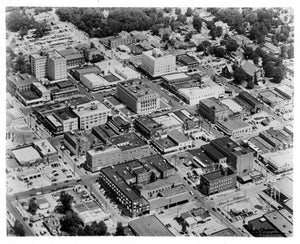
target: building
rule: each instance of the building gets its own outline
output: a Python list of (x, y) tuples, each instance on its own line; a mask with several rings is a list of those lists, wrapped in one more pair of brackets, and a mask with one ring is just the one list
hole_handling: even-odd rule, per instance
[(91, 91), (95, 91), (98, 90), (103, 89), (108, 86), (111, 86), (110, 82), (109, 82), (102, 77), (94, 73), (90, 73), (82, 75), (81, 82), (83, 84)]
[(50, 91), (40, 83), (38, 82), (33, 82), (28, 90), (17, 91), (16, 95), (19, 100), (26, 106), (35, 106), (43, 104), (51, 99), (50, 95)]
[(225, 119), (228, 119), (231, 114), (231, 111), (228, 106), (225, 105), (221, 103), (218, 99), (214, 98), (210, 98), (202, 100), (199, 103), (199, 113), (211, 122), (213, 123), (217, 123), (217, 121), (221, 121)]
[(182, 55), (177, 55), (176, 57), (176, 61), (180, 64), (184, 66), (187, 66), (188, 67), (188, 71), (192, 71), (196, 70), (199, 65), (198, 61), (193, 57), (187, 54), (180, 54)]
[(207, 77), (202, 78), (200, 87), (197, 86), (188, 88), (182, 88), (178, 89), (178, 92), (186, 103), (190, 105), (194, 105), (198, 104), (201, 100), (213, 97), (218, 98), (223, 94), (225, 93), (225, 91), (224, 87), (217, 84), (213, 81), (211, 79), (208, 75)]
[(87, 103), (76, 106), (73, 108), (73, 112), (75, 113), (78, 118), (79, 124), (79, 129), (82, 130), (87, 130), (91, 129), (95, 126), (99, 125), (104, 124), (107, 122), (107, 117), (111, 114), (111, 110), (97, 100), (93, 101), (91, 101)]
[(158, 123), (150, 116), (144, 116), (142, 117), (136, 118), (134, 121), (134, 126), (139, 133), (141, 133), (145, 138), (149, 139), (155, 134), (163, 131), (162, 125)]
[(21, 166), (31, 165), (42, 162), (42, 158), (36, 149), (32, 146), (29, 146), (21, 148), (13, 150), (12, 149), (12, 154), (17, 161)]
[(141, 158), (153, 155), (155, 151), (145, 142), (141, 139), (134, 133), (123, 134), (125, 135), (116, 136), (110, 139), (111, 146), (109, 145), (99, 147), (88, 151), (86, 157), (86, 164), (90, 171), (94, 172), (98, 171), (102, 168), (110, 165), (114, 165), (119, 163)]
[(132, 221), (128, 223), (128, 225), (132, 231), (136, 236), (174, 236), (171, 231), (167, 228), (165, 226), (155, 215), (151, 215), (149, 216), (145, 216), (138, 219)]
[(72, 48), (66, 48), (68, 49), (60, 50), (58, 51), (62, 57), (64, 57), (66, 61), (66, 65), (67, 69), (74, 68), (79, 66), (85, 63), (85, 59), (84, 56), (74, 49)]
[(285, 99), (280, 95), (273, 92), (273, 91), (268, 90), (259, 93), (258, 98), (259, 98), (264, 102), (273, 108), (276, 108), (281, 107), (287, 104), (287, 100)]
[(234, 101), (241, 105), (241, 106), (246, 108), (247, 109), (252, 113), (256, 113), (262, 109), (262, 103), (250, 94), (248, 92), (242, 91), (244, 92), (240, 92), (238, 96), (234, 98)]
[(83, 75), (88, 74), (89, 74), (93, 73), (97, 75), (100, 74), (100, 71), (98, 67), (96, 66), (82, 66), (84, 67), (75, 68), (70, 70), (70, 73), (76, 80), (81, 81), (83, 76)]
[(274, 55), (280, 54), (281, 50), (280, 51), (280, 47), (275, 46), (270, 42), (265, 42), (264, 45), (263, 49), (262, 47), (263, 50), (268, 52), (269, 53), (276, 54)]
[(119, 116), (109, 116), (108, 118), (107, 125), (111, 128), (117, 133), (119, 134), (123, 134), (128, 133), (131, 127), (131, 124), (126, 120), (123, 117)]
[(272, 225), (285, 237), (292, 237), (293, 235), (293, 224), (291, 220), (286, 218), (283, 214), (278, 211), (274, 210), (274, 211), (268, 213), (263, 216), (268, 222)]
[(142, 53), (142, 66), (141, 64), (142, 69), (146, 72), (152, 77), (157, 77), (171, 73), (175, 72), (176, 70), (176, 57), (171, 55), (163, 55), (161, 51), (158, 49), (152, 49), (154, 50), (147, 51)]
[(33, 146), (35, 149), (40, 155), (45, 162), (50, 163), (58, 160), (58, 155), (57, 151), (50, 143), (47, 139), (42, 139), (44, 140), (35, 141), (33, 142)]
[(88, 150), (90, 150), (92, 146), (93, 142), (92, 143), (86, 135), (85, 135), (69, 131), (69, 132), (64, 133), (64, 145), (69, 149), (72, 154), (79, 156), (85, 156)]
[(214, 194), (232, 189), (234, 189), (236, 185), (236, 182), (237, 176), (235, 171), (229, 167), (225, 166), (221, 166), (221, 168), (211, 172), (203, 174), (200, 177), (200, 184), (199, 188), (201, 193), (206, 195), (209, 196)]
[(30, 90), (31, 86), (32, 83), (38, 81), (34, 76), (27, 74), (17, 74), (15, 75), (11, 75), (7, 77), (7, 89), (12, 95), (16, 95), (16, 92), (24, 91), (26, 90)]
[(31, 73), (39, 80), (47, 77), (47, 56), (44, 54), (33, 54), (31, 55), (30, 55)]
[(63, 132), (78, 130), (78, 118), (72, 111), (67, 108), (53, 112), (53, 116), (61, 123), (63, 128)]
[(181, 132), (177, 130), (171, 130), (173, 131), (168, 131), (167, 133), (156, 138), (151, 138), (151, 141), (156, 148), (162, 153), (168, 153), (176, 151), (184, 150), (192, 147), (192, 140), (187, 137)]
[(286, 85), (280, 85), (282, 86), (275, 87), (275, 91), (279, 93), (279, 94), (283, 96), (287, 99), (291, 100), (293, 97), (293, 89)]
[(239, 118), (235, 118), (237, 119), (229, 119), (225, 121), (218, 121), (216, 126), (226, 134), (226, 135), (234, 137), (242, 136), (247, 134), (251, 132), (252, 130), (252, 125), (245, 122), (241, 119)]
[(197, 118), (191, 114), (186, 110), (178, 110), (173, 113), (182, 123), (183, 130), (187, 131), (195, 129), (200, 127), (200, 119)]
[(108, 39), (108, 46), (110, 49), (114, 49), (121, 45), (128, 45), (133, 44), (137, 41), (136, 40), (134, 37), (130, 36), (123, 36), (121, 37), (112, 37)]
[(160, 108), (160, 100), (159, 95), (146, 85), (146, 80), (135, 79), (130, 81), (119, 83), (117, 86), (117, 97), (133, 111), (138, 114), (150, 113)]
[(211, 141), (211, 145), (227, 157), (227, 164), (229, 165), (237, 171), (237, 175), (245, 175), (252, 171), (254, 156), (253, 152), (252, 150), (248, 148), (244, 148), (240, 146), (235, 142), (228, 137), (222, 137)]
[(51, 100), (51, 93), (45, 86), (38, 82), (33, 82), (31, 86), (31, 90), (35, 92), (38, 96), (42, 98), (44, 102), (47, 102)]
[(80, 92), (77, 86), (73, 84), (70, 80), (65, 80), (67, 81), (56, 82), (58, 83), (48, 85), (47, 87), (50, 91), (51, 95), (51, 99), (56, 102), (61, 101), (69, 100), (81, 96)]
[(28, 169), (30, 170), (25, 170), (19, 173), (18, 173), (17, 177), (22, 181), (26, 181), (24, 182), (31, 180), (39, 178), (43, 177), (42, 176), (42, 175), (40, 171), (36, 169)]
[(59, 80), (66, 79), (67, 77), (67, 67), (66, 60), (59, 52), (55, 51), (48, 53), (47, 67), (48, 71), (48, 78), (51, 80)]
[[(109, 191), (115, 198), (119, 202), (124, 206), (123, 212), (132, 217), (140, 216), (145, 214), (150, 213), (150, 206), (147, 200), (137, 194), (130, 186), (120, 175), (117, 169), (114, 168), (114, 166), (107, 166), (109, 167), (102, 168), (99, 174), (100, 180), (105, 189)], [(125, 171), (129, 175), (130, 175), (130, 171)]]

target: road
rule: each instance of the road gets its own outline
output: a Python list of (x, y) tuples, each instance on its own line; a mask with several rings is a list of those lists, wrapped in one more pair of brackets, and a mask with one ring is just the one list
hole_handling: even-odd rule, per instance
[(23, 226), (25, 231), (25, 235), (28, 236), (34, 236), (34, 234), (30, 227), (27, 224), (23, 219), (23, 217), (19, 214), (14, 206), (13, 207), (12, 200), (8, 198), (6, 198), (6, 202), (7, 210), (9, 210), (16, 220), (18, 219)]

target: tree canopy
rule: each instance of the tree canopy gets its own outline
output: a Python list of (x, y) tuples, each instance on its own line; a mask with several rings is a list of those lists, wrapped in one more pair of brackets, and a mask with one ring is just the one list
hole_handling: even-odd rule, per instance
[(73, 200), (73, 196), (70, 196), (72, 195), (66, 193), (65, 191), (61, 191), (60, 194), (60, 199), (61, 205), (58, 205), (56, 208), (57, 212), (64, 214), (68, 212), (69, 211), (71, 211), (72, 202)]
[(29, 201), (28, 212), (29, 212), (33, 215), (35, 215), (38, 208), (38, 206), (35, 200), (36, 199), (31, 198)]
[(124, 229), (124, 228), (121, 222), (118, 222), (117, 225), (116, 229), (115, 236), (125, 236)]
[(25, 236), (25, 232), (24, 227), (17, 218), (16, 220), (13, 227), (12, 228), (16, 235), (19, 236)]
[(236, 51), (239, 46), (237, 42), (236, 41), (232, 39), (228, 39), (226, 42), (226, 50), (229, 52)]

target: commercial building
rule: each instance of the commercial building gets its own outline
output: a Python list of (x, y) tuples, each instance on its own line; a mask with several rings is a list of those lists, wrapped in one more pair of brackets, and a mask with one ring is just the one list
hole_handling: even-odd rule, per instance
[(81, 82), (83, 75), (88, 74), (89, 74), (93, 73), (97, 75), (100, 74), (100, 71), (98, 67), (96, 66), (82, 66), (84, 67), (75, 68), (70, 70), (70, 74), (76, 79)]
[(67, 77), (67, 68), (66, 59), (56, 51), (55, 51), (48, 53), (47, 68), (48, 74), (48, 78), (51, 80), (59, 80), (66, 79)]
[(16, 95), (16, 92), (25, 91), (23, 90), (28, 90), (31, 88), (31, 84), (34, 82), (37, 82), (37, 80), (34, 76), (27, 74), (17, 74), (15, 75), (11, 75), (7, 77), (7, 89), (12, 95)]
[(66, 62), (66, 66), (68, 70), (69, 69), (72, 68), (77, 67), (85, 63), (85, 59), (84, 56), (74, 49), (70, 48), (66, 49), (57, 51), (61, 54), (61, 56), (65, 58)]
[(261, 92), (258, 94), (258, 98), (259, 98), (264, 102), (273, 108), (275, 108), (282, 107), (288, 103), (289, 102), (280, 95), (273, 92), (273, 91), (268, 90), (266, 91)]
[(121, 45), (128, 45), (133, 44), (137, 41), (136, 40), (134, 37), (128, 36), (122, 36), (120, 37), (112, 37), (108, 39), (108, 46), (110, 49), (114, 49)]
[(176, 151), (184, 150), (192, 147), (192, 140), (187, 137), (181, 132), (177, 130), (171, 130), (173, 131), (168, 131), (167, 133), (156, 138), (151, 138), (151, 141), (156, 148), (162, 153), (168, 153)]
[(43, 139), (41, 140), (35, 141), (33, 142), (33, 146), (38, 152), (42, 158), (45, 162), (50, 163), (58, 160), (58, 156), (57, 151), (50, 143), (47, 139)]
[(158, 49), (152, 49), (154, 50), (147, 51), (142, 53), (142, 66), (141, 64), (142, 69), (146, 72), (152, 77), (157, 77), (171, 73), (175, 72), (176, 70), (176, 57), (171, 55), (163, 55), (161, 51)]
[(196, 70), (199, 65), (198, 61), (193, 57), (187, 54), (180, 54), (182, 55), (177, 55), (176, 57), (176, 61), (182, 65), (185, 66), (187, 66), (189, 71), (193, 71)]
[(90, 150), (92, 146), (99, 146), (100, 143), (97, 143), (97, 140), (95, 139), (92, 141), (90, 140), (88, 136), (80, 133), (74, 132), (69, 131), (69, 132), (64, 133), (64, 145), (69, 149), (72, 154), (79, 156), (85, 156), (88, 150)]
[(107, 122), (107, 117), (111, 114), (111, 110), (101, 103), (99, 101), (95, 100), (96, 101), (91, 101), (87, 103), (76, 106), (73, 108), (73, 112), (75, 113), (78, 118), (79, 122), (79, 129), (82, 130), (87, 130), (91, 129), (95, 126), (99, 125), (104, 124)]
[(53, 112), (53, 116), (61, 123), (63, 128), (63, 132), (78, 130), (78, 119), (76, 115), (71, 111), (67, 108), (65, 109), (64, 109)]
[(221, 166), (221, 168), (211, 172), (204, 174), (203, 173), (200, 177), (200, 184), (199, 188), (201, 193), (207, 195), (207, 196), (232, 189), (234, 189), (236, 185), (236, 180), (237, 176), (235, 170), (234, 170), (229, 167), (225, 166)]
[(293, 97), (293, 89), (286, 85), (280, 85), (282, 86), (275, 87), (275, 91), (279, 93), (279, 94), (283, 96), (287, 99), (291, 100)]
[(98, 139), (105, 144), (109, 144), (111, 138), (120, 135), (117, 133), (108, 126), (109, 125), (104, 124), (102, 125), (98, 125), (100, 126), (93, 127), (92, 132), (92, 134), (96, 136), (97, 138)]
[(30, 146), (21, 148), (13, 150), (12, 149), (12, 154), (17, 161), (21, 166), (31, 165), (36, 163), (40, 163), (42, 160), (41, 156), (40, 155), (36, 149), (35, 150), (33, 146)]
[(244, 148), (240, 146), (235, 142), (228, 137), (223, 137), (211, 141), (211, 145), (227, 157), (227, 164), (228, 164), (237, 171), (237, 176), (249, 174), (248, 173), (252, 171), (254, 157), (253, 152), (252, 150), (248, 148)]
[(119, 83), (117, 86), (117, 97), (133, 111), (138, 114), (150, 113), (159, 109), (160, 105), (160, 100), (159, 95), (146, 85), (146, 81), (144, 80), (135, 79), (130, 81)]
[(241, 119), (239, 118), (235, 118), (237, 119), (229, 119), (225, 121), (218, 121), (216, 126), (226, 134), (226, 135), (234, 137), (242, 136), (247, 134), (252, 131), (252, 125), (245, 122)]
[(161, 116), (153, 117), (153, 119), (157, 124), (161, 125), (163, 130), (166, 131), (179, 129), (181, 130), (183, 126), (183, 121), (182, 121), (173, 113), (169, 113)]
[(117, 136), (110, 139), (111, 146), (108, 145), (93, 149), (87, 152), (86, 159), (86, 164), (90, 171), (94, 172), (98, 171), (102, 168), (110, 165), (114, 165), (119, 163), (141, 158), (153, 155), (155, 151), (145, 142), (141, 139), (134, 133), (130, 133), (118, 136)]
[(174, 236), (165, 225), (161, 222), (159, 220), (155, 215), (151, 215), (149, 216), (145, 216), (138, 219), (132, 221), (128, 223), (128, 225), (132, 231), (136, 236)]
[[(117, 201), (121, 203), (124, 207), (123, 213), (124, 213), (132, 217), (140, 216), (145, 214), (150, 213), (150, 206), (147, 200), (137, 194), (130, 186), (127, 180), (121, 177), (118, 170), (111, 166), (101, 169), (99, 177), (101, 182), (104, 186), (107, 191), (116, 198)], [(128, 176), (126, 174), (126, 178), (134, 178), (128, 170), (124, 169), (124, 170)]]
[(128, 133), (131, 127), (131, 124), (126, 120), (123, 117), (119, 116), (109, 116), (108, 118), (107, 125), (115, 131), (116, 133), (121, 134)]
[(33, 82), (31, 85), (31, 90), (35, 92), (38, 96), (42, 98), (44, 102), (47, 102), (51, 100), (51, 93), (45, 86), (38, 82)]
[(263, 216), (267, 221), (271, 224), (285, 237), (289, 237), (293, 236), (293, 223), (279, 212), (279, 211), (274, 210), (274, 211), (268, 213)]
[(46, 115), (44, 119), (44, 124), (47, 129), (55, 136), (59, 135), (63, 133), (63, 126), (61, 122), (55, 117), (51, 114), (50, 115)]
[(268, 153), (263, 155), (262, 158), (264, 163), (268, 164), (272, 171), (278, 174), (279, 173), (285, 172), (289, 171), (293, 169), (293, 151), (292, 149), (288, 149), (288, 150), (278, 152)]
[(209, 98), (207, 99), (201, 100), (199, 103), (199, 112), (203, 117), (207, 119), (213, 123), (217, 123), (218, 120), (223, 121), (224, 119), (228, 119), (231, 114), (231, 111), (228, 106), (225, 105), (221, 103), (218, 99), (214, 98)]
[(94, 73), (88, 73), (90, 74), (86, 74), (82, 75), (82, 79), (81, 80), (82, 84), (83, 84), (91, 91), (99, 90), (111, 85), (110, 82), (109, 82), (102, 77)]
[(47, 77), (47, 57), (45, 54), (39, 55), (41, 54), (33, 54), (31, 55), (30, 55), (31, 73), (39, 80)]
[(259, 101), (257, 99), (247, 92), (243, 91), (242, 93), (241, 91), (237, 97), (235, 97), (234, 101), (235, 101), (241, 105), (242, 107), (246, 107), (251, 113), (256, 113), (260, 110), (262, 109), (262, 103)]
[(148, 116), (145, 116), (137, 118), (134, 121), (134, 125), (137, 131), (142, 134), (142, 135), (148, 139), (149, 139), (157, 133), (162, 132), (163, 130), (162, 125), (157, 123), (152, 117)]
[(62, 81), (57, 83), (48, 85), (47, 87), (50, 91), (51, 95), (51, 99), (54, 101), (63, 101), (68, 100), (81, 96), (80, 92), (77, 86), (72, 83), (71, 81), (67, 80), (66, 81)]
[(30, 169), (28, 170), (23, 171), (19, 173), (18, 173), (17, 177), (22, 181), (27, 181), (42, 177), (42, 175), (40, 171), (36, 169)]
[(211, 79), (208, 75), (207, 77), (202, 78), (201, 82), (201, 86), (199, 88), (198, 86), (189, 88), (182, 88), (178, 89), (178, 93), (181, 95), (185, 102), (189, 104), (190, 105), (194, 105), (198, 104), (201, 100), (213, 97), (218, 98), (220, 97), (220, 95), (225, 93), (225, 91), (224, 87), (217, 84), (213, 81)]

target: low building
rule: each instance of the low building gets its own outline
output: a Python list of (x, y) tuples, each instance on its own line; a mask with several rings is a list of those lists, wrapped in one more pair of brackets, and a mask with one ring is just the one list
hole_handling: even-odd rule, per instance
[(279, 212), (275, 210), (273, 211), (268, 213), (264, 215), (264, 218), (271, 224), (285, 237), (289, 237), (293, 236), (293, 224), (290, 220), (285, 217)]
[(60, 220), (61, 216), (54, 214), (50, 216), (43, 219), (43, 223), (44, 225), (51, 235), (55, 236), (59, 234), (60, 229), (61, 225), (60, 224)]
[(54, 115), (50, 114), (51, 115), (46, 115), (44, 119), (44, 126), (55, 136), (63, 134), (63, 126), (62, 124)]
[(228, 106), (225, 105), (221, 103), (218, 99), (214, 98), (210, 98), (202, 100), (199, 103), (199, 111), (202, 116), (207, 119), (211, 122), (213, 123), (217, 123), (217, 121), (223, 121), (224, 119), (228, 119), (231, 114), (231, 111)]
[(278, 47), (274, 45), (270, 42), (266, 42), (263, 47), (262, 49), (265, 51), (266, 51), (273, 54), (278, 54), (282, 51), (280, 51), (280, 47)]
[(77, 86), (75, 86), (72, 82), (68, 80), (69, 81), (64, 81), (53, 84), (51, 84), (48, 86), (47, 87), (50, 91), (51, 95), (51, 99), (56, 102), (59, 102), (67, 100), (81, 96), (80, 92)]
[(226, 134), (226, 135), (234, 137), (242, 136), (247, 134), (251, 132), (252, 130), (252, 125), (245, 122), (241, 119), (239, 118), (235, 118), (237, 119), (229, 119), (225, 121), (218, 121), (216, 126)]
[(84, 84), (90, 91), (94, 91), (98, 90), (103, 89), (106, 87), (111, 86), (110, 82), (109, 82), (99, 75), (98, 75), (94, 73), (90, 73), (82, 75), (82, 79), (81, 80), (82, 84)]
[(251, 111), (252, 113), (256, 113), (260, 110), (262, 109), (262, 103), (259, 101), (257, 99), (247, 92), (243, 91), (244, 92), (240, 92), (238, 96), (241, 100), (245, 102), (249, 105), (251, 106)]
[(132, 231), (136, 236), (174, 236), (171, 231), (166, 228), (164, 224), (154, 215), (153, 215), (142, 217), (140, 218), (132, 221), (128, 223), (128, 225)]
[(66, 62), (66, 66), (68, 70), (69, 69), (72, 68), (77, 67), (85, 63), (85, 59), (84, 56), (74, 49), (70, 48), (68, 48), (66, 49), (57, 51), (65, 58)]
[(152, 117), (148, 116), (144, 116), (142, 117), (136, 118), (134, 121), (134, 126), (140, 134), (141, 133), (145, 138), (149, 139), (157, 133), (162, 132), (163, 130), (162, 125), (156, 122)]
[(236, 185), (236, 180), (237, 178), (236, 171), (235, 171), (229, 167), (225, 166), (221, 166), (221, 168), (211, 172), (203, 174), (200, 177), (200, 184), (199, 188), (201, 193), (207, 195), (207, 196), (232, 189), (234, 189)]
[(43, 139), (43, 140), (34, 141), (33, 143), (33, 147), (37, 150), (45, 162), (50, 163), (58, 160), (58, 155), (57, 151), (50, 143), (47, 139)]
[(38, 81), (34, 76), (27, 74), (18, 74), (16, 75), (12, 75), (7, 77), (7, 89), (12, 95), (16, 95), (16, 92), (18, 92), (26, 90), (30, 90), (31, 86), (32, 83)]
[(294, 93), (293, 89), (286, 85), (280, 85), (282, 86), (275, 87), (275, 91), (279, 93), (279, 94), (283, 96), (287, 99), (291, 100), (293, 97), (293, 93)]
[(182, 55), (177, 55), (176, 58), (176, 62), (177, 62), (184, 66), (187, 66), (189, 71), (193, 71), (197, 69), (198, 66), (199, 68), (199, 64), (197, 60), (193, 57), (187, 54), (180, 54)]
[(273, 91), (268, 90), (266, 91), (261, 92), (258, 94), (258, 98), (259, 98), (264, 102), (273, 108), (283, 107), (285, 105), (289, 102), (280, 95), (273, 92)]
[(158, 94), (146, 85), (146, 80), (135, 79), (130, 81), (119, 83), (117, 86), (117, 97), (133, 111), (138, 114), (150, 113), (160, 108), (160, 99)]
[(21, 166), (31, 165), (42, 162), (42, 158), (36, 149), (33, 148), (35, 147), (29, 146), (27, 147), (20, 148), (18, 149), (12, 150), (12, 154), (17, 161)]
[(63, 128), (63, 132), (78, 130), (78, 119), (76, 115), (70, 110), (67, 108), (53, 112), (53, 116), (61, 123)]
[(111, 115), (111, 110), (97, 100), (93, 101), (91, 101), (87, 103), (76, 106), (72, 109), (73, 113), (78, 117), (79, 124), (78, 126), (80, 130), (89, 130), (98, 125), (105, 124), (107, 121), (108, 116)]
[(109, 127), (113, 129), (116, 133), (121, 134), (123, 134), (128, 133), (131, 127), (131, 124), (126, 120), (123, 117), (119, 116), (109, 116), (108, 119), (107, 123)]
[(36, 169), (28, 169), (30, 170), (25, 170), (19, 173), (18, 173), (17, 177), (22, 181), (27, 181), (39, 178), (43, 177), (42, 176), (42, 175), (40, 171)]
[(186, 88), (182, 88), (178, 89), (178, 93), (180, 94), (184, 101), (190, 105), (194, 105), (198, 104), (201, 100), (213, 97), (218, 98), (223, 94), (225, 93), (225, 91), (224, 87), (217, 84), (213, 81), (212, 81), (210, 77), (204, 77), (206, 78), (202, 78), (200, 87), (196, 86), (197, 87)]
[(103, 147), (93, 149), (87, 152), (86, 160), (86, 164), (89, 169), (93, 172), (99, 171), (100, 169), (109, 165), (114, 165), (121, 162), (124, 162), (149, 156), (154, 154), (154, 150), (134, 133), (130, 133), (118, 136), (110, 138), (111, 146), (101, 146)]
[(72, 132), (69, 131), (69, 132), (64, 133), (64, 142), (65, 146), (69, 149), (71, 153), (78, 156), (81, 155), (85, 155), (87, 151), (91, 149), (92, 144), (87, 136)]
[(178, 130), (171, 130), (173, 131), (168, 131), (167, 133), (156, 138), (151, 138), (151, 141), (156, 148), (162, 153), (168, 153), (176, 151), (185, 150), (192, 147), (192, 140), (191, 140)]
[(247, 174), (252, 171), (253, 166), (254, 154), (252, 150), (248, 148), (244, 148), (240, 146), (235, 142), (228, 137), (222, 137), (211, 141), (211, 145), (227, 157), (227, 164), (228, 164), (237, 171), (237, 175), (239, 176), (240, 175)]
[(277, 152), (269, 153), (262, 155), (263, 161), (270, 167), (272, 171), (276, 173), (276, 174), (285, 172), (289, 171), (293, 169), (293, 151), (292, 149), (288, 149), (288, 150)]
[(100, 74), (100, 71), (98, 67), (96, 66), (82, 66), (84, 67), (77, 68), (70, 70), (71, 75), (76, 79), (79, 81), (81, 81), (83, 77), (83, 75), (87, 74), (91, 74), (92, 73), (98, 75)]
[(171, 73), (174, 73), (176, 70), (176, 57), (171, 55), (163, 55), (163, 53), (158, 49), (152, 49), (154, 50), (147, 51), (142, 53), (142, 63), (141, 68), (146, 72), (152, 77), (157, 77)]

